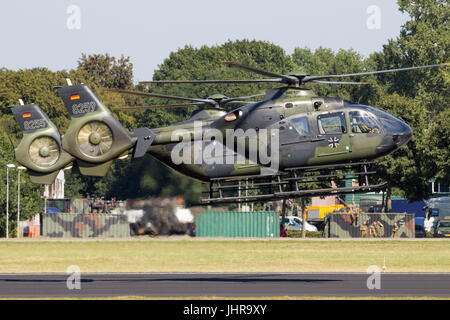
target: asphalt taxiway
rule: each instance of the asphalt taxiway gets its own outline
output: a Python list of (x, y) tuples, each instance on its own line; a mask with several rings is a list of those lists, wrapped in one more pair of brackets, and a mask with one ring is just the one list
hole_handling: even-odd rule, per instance
[(93, 297), (135, 296), (154, 297), (203, 297), (207, 296), (222, 297), (269, 297), (288, 296), (299, 297), (303, 296), (342, 297), (443, 297), (450, 298), (450, 273), (379, 273), (379, 279), (374, 278), (373, 274), (359, 273), (129, 273), (87, 274), (80, 273), (71, 276), (67, 274), (0, 274), (0, 298)]

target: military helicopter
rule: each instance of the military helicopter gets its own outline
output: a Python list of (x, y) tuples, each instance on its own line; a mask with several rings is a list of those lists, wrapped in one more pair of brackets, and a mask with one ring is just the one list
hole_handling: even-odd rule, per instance
[[(412, 130), (405, 122), (381, 110), (336, 98), (316, 96), (313, 91), (304, 85), (310, 82), (337, 84), (361, 84), (361, 82), (325, 80), (332, 79), (446, 66), (441, 64), (349, 74), (313, 76), (298, 72), (283, 75), (247, 66), (234, 62), (228, 62), (230, 66), (237, 67), (269, 77), (269, 79), (235, 80), (215, 80), (147, 81), (143, 84), (208, 83), (249, 83), (260, 82), (281, 83), (285, 86), (268, 90), (260, 102), (245, 102), (246, 98), (254, 98), (260, 95), (233, 98), (217, 95), (205, 99), (171, 96), (147, 92), (124, 90), (113, 90), (120, 93), (188, 101), (182, 104), (133, 107), (127, 109), (195, 106), (203, 108), (194, 112), (189, 120), (160, 128), (138, 128), (131, 132), (127, 131), (89, 87), (84, 84), (60, 86), (56, 89), (72, 119), (64, 136), (36, 104), (10, 107), (23, 133), (23, 139), (15, 150), (16, 161), (28, 168), (32, 181), (45, 184), (52, 183), (60, 169), (70, 167), (75, 159), (82, 175), (105, 176), (114, 158), (124, 159), (131, 153), (133, 158), (140, 158), (148, 153), (166, 165), (190, 177), (210, 185), (208, 196), (202, 200), (205, 204), (232, 202), (264, 201), (311, 196), (375, 191), (385, 187), (385, 183), (373, 185), (369, 183), (369, 175), (376, 173), (368, 169), (374, 160), (397, 150), (411, 138)], [(360, 186), (310, 189), (301, 188), (303, 184), (312, 181), (325, 182), (346, 179), (350, 176), (359, 178)], [(232, 102), (244, 105), (229, 111), (224, 110), (223, 106)], [(252, 182), (244, 187), (239, 182), (243, 180)]]

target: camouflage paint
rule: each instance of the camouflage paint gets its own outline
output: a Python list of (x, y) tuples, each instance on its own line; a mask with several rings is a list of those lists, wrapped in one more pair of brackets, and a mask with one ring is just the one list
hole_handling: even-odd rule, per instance
[[(370, 112), (369, 108), (339, 98), (317, 97), (312, 90), (300, 87), (284, 87), (268, 90), (262, 101), (242, 106), (228, 113), (222, 110), (207, 109), (194, 112), (191, 119), (162, 128), (151, 129), (151, 137), (142, 136), (140, 141), (151, 138), (151, 144), (147, 152), (168, 166), (190, 177), (209, 183), (211, 178), (250, 175), (259, 175), (265, 167), (257, 159), (257, 163), (233, 164), (186, 164), (174, 165), (170, 152), (178, 141), (172, 141), (173, 130), (184, 129), (194, 136), (194, 121), (202, 121), (202, 130), (211, 128), (220, 130), (225, 138), (227, 129), (257, 130), (261, 129), (280, 130), (279, 170), (321, 164), (331, 164), (374, 159), (394, 151), (409, 140), (412, 132), (407, 125), (391, 116), (393, 121), (405, 130), (401, 136), (390, 133), (383, 129), (378, 134), (351, 134), (348, 111), (353, 110), (364, 110)], [(57, 89), (71, 117), (71, 124), (61, 140), (62, 146), (72, 161), (74, 156), (83, 175), (105, 176), (113, 159), (130, 152), (138, 140), (137, 134), (128, 132), (94, 93), (89, 87), (82, 85), (64, 86)], [(90, 121), (101, 121), (112, 130), (113, 142), (111, 148), (103, 154), (95, 156), (88, 156), (81, 151), (77, 141), (78, 131)], [(340, 134), (319, 134), (317, 116), (336, 112), (345, 114), (347, 132)], [(290, 122), (293, 118), (307, 117), (309, 133), (303, 136), (294, 129)], [(27, 149), (32, 140), (24, 135), (23, 146), (16, 154), (16, 159), (31, 170), (31, 166), (23, 150)], [(237, 145), (244, 144), (245, 158), (251, 145), (259, 144), (259, 141), (241, 141), (237, 140)], [(35, 168), (40, 175), (53, 175), (40, 180), (45, 183), (53, 178), (54, 172)], [(233, 112), (237, 118), (232, 121), (225, 121), (226, 116)], [(211, 142), (202, 141), (204, 146)], [(232, 156), (237, 158), (236, 149)], [(272, 147), (269, 143), (268, 150)]]
[(61, 213), (50, 213), (42, 215), (42, 226), (43, 236), (54, 238), (68, 238), (107, 237), (126, 237), (130, 236), (130, 229), (129, 224), (125, 215), (99, 214), (83, 214)]
[(356, 237), (367, 238), (415, 238), (415, 229), (414, 214), (400, 213), (361, 213), (359, 214), (333, 213), (327, 215), (325, 222), (324, 236), (327, 237), (352, 238)]
[[(238, 108), (242, 111), (242, 117), (230, 123), (224, 121), (224, 115), (214, 120), (212, 117), (203, 123), (202, 129), (215, 128), (220, 129), (226, 138), (225, 129), (241, 129), (245, 130), (259, 128), (278, 129), (280, 133), (280, 171), (288, 168), (315, 165), (340, 163), (363, 160), (372, 160), (394, 151), (399, 147), (384, 129), (379, 134), (352, 133), (348, 111), (367, 111), (366, 107), (346, 101), (340, 98), (317, 97), (312, 90), (288, 87), (269, 90), (263, 101)], [(156, 129), (159, 133), (160, 137), (156, 139), (156, 143), (150, 147), (148, 152), (162, 162), (188, 176), (207, 182), (210, 178), (221, 177), (260, 174), (262, 165), (255, 163), (240, 165), (217, 164), (208, 167), (206, 164), (174, 165), (169, 154), (176, 143), (169, 142), (169, 135), (176, 129), (187, 129), (193, 137), (193, 119), (169, 127)], [(317, 116), (331, 113), (343, 113), (345, 117), (346, 133), (340, 134), (319, 134)], [(290, 119), (307, 116), (310, 135), (300, 136), (290, 124)], [(331, 149), (329, 139), (339, 139), (339, 147)], [(248, 154), (248, 142), (245, 146), (245, 150)], [(161, 148), (157, 145), (164, 143), (165, 147)], [(319, 107), (315, 107), (316, 102), (320, 103)]]
[(90, 213), (110, 213), (114, 209), (121, 208), (125, 208), (125, 201), (114, 201), (97, 199), (75, 198), (76, 199), (70, 198), (72, 199), (47, 199), (47, 207), (53, 207), (57, 208), (60, 212), (65, 213), (81, 213), (85, 214)]

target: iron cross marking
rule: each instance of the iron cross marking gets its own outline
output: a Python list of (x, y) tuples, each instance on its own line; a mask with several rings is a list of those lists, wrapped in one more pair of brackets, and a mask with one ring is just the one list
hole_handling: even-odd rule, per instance
[(336, 148), (340, 145), (339, 144), (340, 139), (336, 137), (332, 137), (328, 139), (330, 149), (331, 148)]

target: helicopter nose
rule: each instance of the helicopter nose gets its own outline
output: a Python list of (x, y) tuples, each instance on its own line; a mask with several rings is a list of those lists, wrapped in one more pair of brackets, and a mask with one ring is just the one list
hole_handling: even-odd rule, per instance
[(393, 147), (397, 149), (406, 143), (411, 139), (412, 134), (412, 130), (410, 126), (403, 121), (393, 116), (389, 121), (385, 121), (381, 120), (387, 132), (392, 138)]
[(383, 114), (379, 119), (386, 131), (386, 136), (384, 142), (377, 147), (377, 153), (383, 155), (388, 154), (396, 150), (408, 142), (412, 136), (412, 130), (410, 126), (403, 121), (391, 115)]
[(412, 130), (410, 126), (401, 120), (396, 118), (396, 124), (394, 130), (392, 130), (392, 132), (387, 131), (392, 135), (393, 142), (397, 148), (401, 147), (402, 146), (408, 142), (412, 136)]

